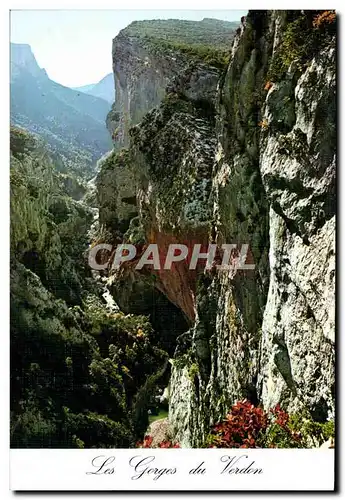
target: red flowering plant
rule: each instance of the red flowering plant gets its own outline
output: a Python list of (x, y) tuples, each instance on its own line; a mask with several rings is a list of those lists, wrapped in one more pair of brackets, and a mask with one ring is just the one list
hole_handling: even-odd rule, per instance
[(267, 412), (260, 407), (256, 407), (246, 399), (233, 405), (225, 420), (215, 425), (212, 429), (207, 441), (207, 447), (224, 448), (297, 448), (304, 447), (301, 432), (297, 431), (295, 423), (288, 413), (278, 405)]
[(261, 440), (268, 423), (267, 415), (263, 409), (255, 406), (247, 400), (243, 400), (233, 405), (225, 420), (217, 424), (212, 429), (208, 441), (208, 447), (219, 448), (253, 448), (260, 447)]
[(143, 441), (139, 441), (136, 443), (136, 447), (139, 448), (151, 448), (152, 440), (153, 442), (153, 437), (148, 435), (145, 435)]
[[(139, 448), (153, 448), (152, 444), (153, 442), (153, 437), (148, 435), (145, 435), (144, 440), (136, 443), (136, 447)], [(167, 440), (163, 440), (162, 442), (158, 443), (158, 445), (154, 447), (157, 448), (180, 448), (180, 446), (178, 443), (174, 444), (171, 441)]]
[(170, 441), (162, 441), (162, 442), (158, 444), (158, 448), (180, 448), (180, 445), (178, 443), (174, 444)]

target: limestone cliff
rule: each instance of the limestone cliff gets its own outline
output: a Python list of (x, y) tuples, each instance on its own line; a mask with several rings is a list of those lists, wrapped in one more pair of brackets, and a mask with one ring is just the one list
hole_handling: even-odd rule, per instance
[[(234, 402), (245, 397), (268, 408), (280, 401), (289, 410), (306, 408), (315, 420), (324, 421), (334, 413), (335, 189), (336, 118), (335, 109), (335, 20), (333, 14), (317, 11), (250, 11), (246, 19), (242, 21), (232, 45), (230, 59), (224, 70), (214, 60), (195, 58), (171, 48), (154, 56), (145, 42), (122, 32), (114, 41), (114, 67), (117, 101), (111, 123), (117, 122), (116, 147), (128, 146), (125, 169), (133, 176), (133, 193), (136, 197), (138, 216), (128, 223), (124, 239), (132, 242), (140, 235), (141, 244), (156, 242), (163, 250), (172, 242), (191, 244), (226, 243), (249, 244), (255, 269), (233, 273), (214, 269), (189, 271), (185, 263), (178, 263), (174, 269), (153, 272), (152, 284), (182, 311), (190, 328), (177, 338), (170, 379), (169, 420), (178, 441), (184, 446), (198, 447), (202, 444), (211, 424), (222, 418)], [(142, 279), (131, 270), (123, 269), (122, 282)], [(112, 180), (115, 189), (117, 171), (114, 166)]]
[(113, 69), (115, 82), (116, 100), (108, 117), (107, 122), (108, 128), (112, 133), (116, 148), (128, 145), (129, 131), (130, 126), (138, 123), (144, 115), (161, 101), (165, 94), (165, 90), (167, 85), (175, 75), (184, 71), (191, 60), (213, 59), (218, 66), (222, 65), (224, 57), (232, 40), (237, 24), (209, 19), (205, 19), (200, 22), (176, 20), (136, 21), (120, 32), (113, 40)]

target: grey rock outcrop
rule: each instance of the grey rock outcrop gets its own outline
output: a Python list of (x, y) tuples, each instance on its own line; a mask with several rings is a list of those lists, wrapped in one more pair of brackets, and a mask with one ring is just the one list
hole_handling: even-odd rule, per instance
[[(274, 95), (281, 90), (279, 84), (272, 87), (267, 96), (264, 113), (268, 122), (268, 135), (262, 139), (261, 148), (260, 167), (270, 205), (270, 284), (263, 324), (262, 355), (262, 400), (267, 407), (288, 398), (290, 409), (295, 409), (302, 404), (307, 405), (315, 419), (322, 420), (334, 414), (334, 404), (335, 276), (335, 231), (336, 113), (335, 48), (331, 45), (314, 57), (306, 70), (298, 79), (292, 91), (295, 120), (291, 130), (286, 133), (273, 133), (280, 115), (276, 115)], [(288, 74), (293, 79), (293, 66)]]

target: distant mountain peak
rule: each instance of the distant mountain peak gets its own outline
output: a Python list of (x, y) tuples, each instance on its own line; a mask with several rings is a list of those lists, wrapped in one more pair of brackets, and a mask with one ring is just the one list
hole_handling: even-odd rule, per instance
[(92, 169), (96, 162), (111, 146), (111, 139), (105, 125), (106, 117), (111, 105), (103, 99), (77, 92), (54, 81), (49, 78), (45, 69), (40, 68), (29, 45), (25, 44), (11, 44), (11, 124), (28, 130), (37, 135), (41, 136), (49, 145), (52, 152), (59, 152), (70, 165), (77, 160), (87, 168)]
[(74, 87), (74, 90), (88, 94), (97, 97), (101, 98), (105, 100), (110, 103), (113, 103), (115, 99), (115, 86), (113, 73), (109, 73), (98, 82), (94, 84), (90, 84), (78, 87)]
[(15, 78), (23, 71), (29, 72), (32, 76), (36, 77), (43, 77), (47, 78), (48, 76), (45, 70), (40, 68), (37, 62), (30, 45), (29, 44), (11, 43), (10, 46), (11, 70), (11, 77)]

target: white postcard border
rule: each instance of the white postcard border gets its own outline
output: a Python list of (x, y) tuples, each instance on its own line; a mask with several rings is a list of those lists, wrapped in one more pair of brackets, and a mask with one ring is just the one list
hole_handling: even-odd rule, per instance
[(264, 491), (334, 491), (335, 449), (96, 449), (11, 449), (10, 454), (10, 490), (19, 491), (164, 491)]

